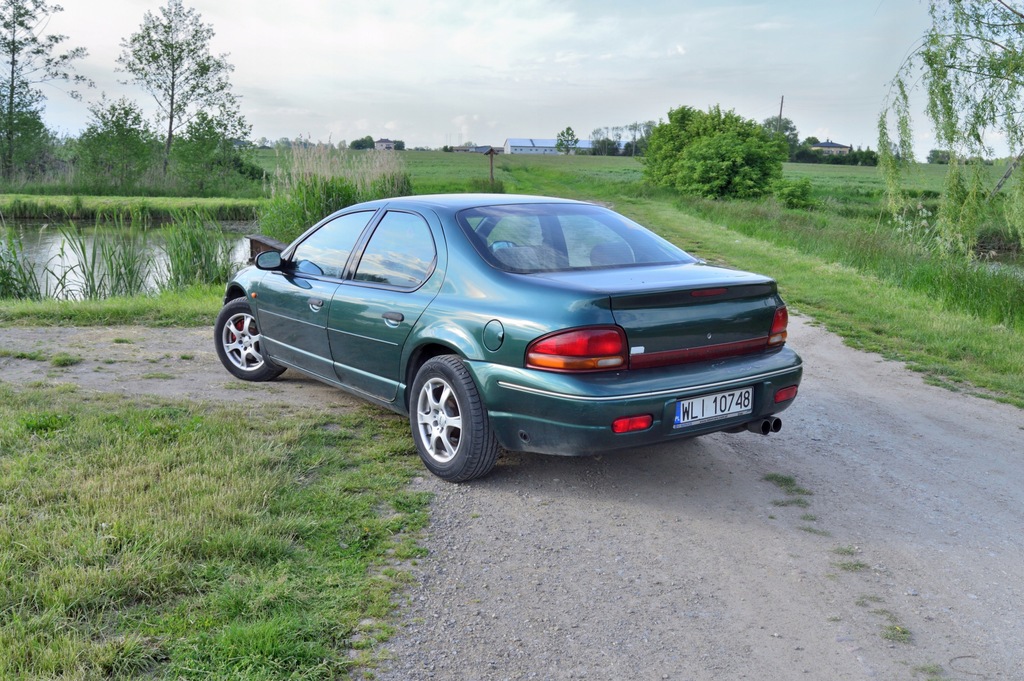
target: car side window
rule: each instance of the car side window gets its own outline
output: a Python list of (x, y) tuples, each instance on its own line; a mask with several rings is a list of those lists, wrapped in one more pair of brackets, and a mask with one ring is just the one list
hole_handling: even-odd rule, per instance
[(361, 211), (340, 216), (325, 224), (301, 242), (296, 248), (291, 258), (296, 270), (301, 273), (336, 278), (341, 278), (348, 258), (357, 240), (374, 213), (373, 211)]
[(436, 249), (430, 229), (423, 217), (414, 214), (399, 212), (387, 212), (372, 234), (355, 272), (354, 280), (378, 283), (401, 288), (415, 288), (422, 284), (432, 272), (436, 258)]

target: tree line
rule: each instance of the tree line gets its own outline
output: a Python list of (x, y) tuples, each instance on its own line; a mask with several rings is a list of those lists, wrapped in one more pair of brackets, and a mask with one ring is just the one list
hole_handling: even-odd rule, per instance
[(88, 52), (84, 47), (67, 47), (68, 36), (45, 31), (51, 17), (64, 9), (45, 0), (5, 0), (0, 7), (0, 182), (9, 187), (34, 181), (53, 181), (96, 193), (153, 191), (199, 195), (247, 184), (262, 177), (262, 171), (246, 154), (251, 127), (241, 113), (229, 79), (233, 69), (226, 55), (211, 52), (210, 44), (215, 32), (194, 9), (185, 7), (182, 0), (170, 0), (155, 13), (146, 11), (138, 30), (121, 40), (116, 69), (154, 100), (157, 112), (156, 122), (148, 120), (139, 102), (126, 97), (110, 100), (103, 94), (88, 105), (88, 124), (77, 139), (62, 139), (47, 129), (42, 118), (46, 98), (41, 85), (70, 85), (67, 95), (82, 100), (81, 88), (94, 88), (93, 82), (75, 69)]
[[(652, 131), (660, 124), (653, 120), (624, 126), (599, 127), (590, 132), (590, 149), (579, 149), (579, 137), (569, 126), (556, 135), (556, 147), (560, 153), (586, 154), (608, 156), (644, 156), (647, 150)], [(875, 166), (878, 162), (878, 154), (870, 149), (851, 149), (848, 153), (831, 155), (813, 148), (821, 141), (816, 137), (810, 136), (801, 141), (796, 127), (790, 119), (776, 116), (764, 120), (760, 126), (769, 134), (779, 136), (785, 140), (788, 151), (786, 161), (798, 163), (821, 163), (847, 165)]]
[(556, 135), (556, 149), (561, 153), (566, 154), (612, 156), (643, 156), (651, 132), (657, 124), (655, 121), (633, 122), (627, 125), (598, 127), (591, 131), (589, 148), (579, 148), (579, 139), (570, 125)]
[(858, 147), (844, 154), (827, 154), (820, 150), (813, 148), (822, 141), (814, 136), (809, 136), (800, 141), (798, 131), (792, 120), (785, 117), (774, 116), (764, 120), (761, 125), (769, 133), (781, 136), (786, 142), (789, 162), (800, 163), (820, 163), (842, 165), (876, 166), (878, 162), (878, 153), (868, 148), (862, 149)]

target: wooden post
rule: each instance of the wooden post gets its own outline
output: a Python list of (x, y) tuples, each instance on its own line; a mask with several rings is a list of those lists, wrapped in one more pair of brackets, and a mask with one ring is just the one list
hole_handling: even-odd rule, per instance
[(495, 149), (491, 147), (486, 154), (489, 158), (490, 162), (490, 182), (493, 187), (494, 181), (494, 158), (497, 153)]

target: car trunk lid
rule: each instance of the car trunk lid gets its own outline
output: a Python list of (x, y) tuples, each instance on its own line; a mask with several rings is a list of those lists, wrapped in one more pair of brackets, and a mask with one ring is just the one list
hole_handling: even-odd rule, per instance
[(581, 272), (576, 273), (571, 284), (585, 288), (602, 289), (608, 294), (614, 321), (626, 331), (629, 347), (629, 367), (636, 369), (710, 360), (759, 352), (767, 349), (776, 309), (782, 305), (774, 280), (764, 276), (698, 263), (681, 266)]

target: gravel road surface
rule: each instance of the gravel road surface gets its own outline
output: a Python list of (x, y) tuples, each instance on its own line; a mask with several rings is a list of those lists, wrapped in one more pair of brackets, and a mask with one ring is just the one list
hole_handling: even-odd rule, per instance
[[(448, 485), (426, 474), (413, 485), (436, 494), (425, 559), (409, 567), (419, 582), (406, 593), (398, 614), (399, 631), (379, 652), (383, 661), (363, 675), (385, 681), (545, 679), (670, 679), (675, 680), (1024, 679), (1024, 411), (930, 386), (897, 363), (844, 347), (837, 337), (794, 317), (789, 342), (805, 359), (805, 376), (797, 403), (783, 414), (784, 428), (778, 435), (716, 435), (654, 448), (579, 459), (507, 454), (491, 476), (468, 484)], [(85, 361), (66, 369), (27, 360), (0, 357), (0, 381), (20, 383), (44, 379), (78, 382), (86, 389), (234, 401), (268, 398), (303, 403), (357, 404), (351, 397), (288, 372), (276, 383), (241, 389), (218, 365), (209, 329), (52, 329), (0, 327), (0, 348), (75, 353)], [(765, 476), (791, 476), (808, 494), (791, 495)]]

